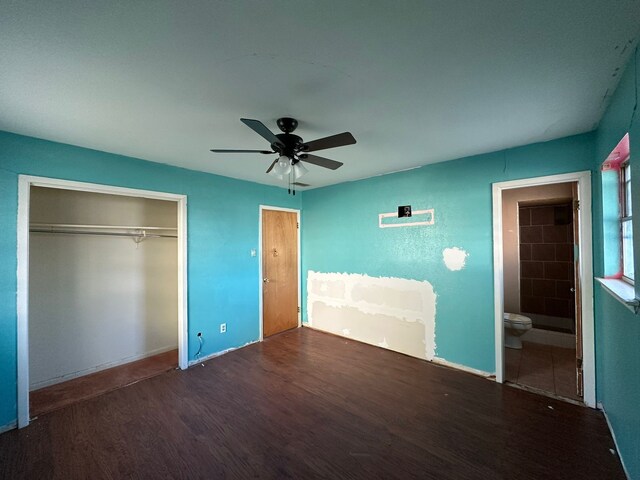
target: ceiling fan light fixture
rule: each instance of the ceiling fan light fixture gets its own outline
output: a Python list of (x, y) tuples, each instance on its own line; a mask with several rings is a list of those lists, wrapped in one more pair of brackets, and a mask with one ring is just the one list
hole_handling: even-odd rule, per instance
[(275, 172), (275, 167), (267, 174), (269, 175), (280, 180), (283, 180), (284, 178), (284, 176)]
[(270, 173), (272, 173), (276, 176), (282, 177), (289, 174), (291, 171), (291, 161), (289, 157), (283, 155), (278, 158), (277, 162), (274, 166)]
[(292, 165), (293, 175), (295, 180), (297, 180), (307, 173), (308, 173), (308, 169), (300, 162), (299, 161)]
[(269, 168), (266, 173), (271, 176), (280, 180), (284, 180), (284, 176), (280, 173), (279, 172), (279, 158), (278, 158), (274, 160), (272, 164)]

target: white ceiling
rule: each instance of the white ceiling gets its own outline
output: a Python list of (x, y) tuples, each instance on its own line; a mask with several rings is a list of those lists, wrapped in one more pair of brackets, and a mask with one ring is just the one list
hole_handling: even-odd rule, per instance
[(353, 132), (358, 144), (316, 153), (346, 163), (334, 172), (311, 165), (302, 180), (317, 187), (588, 131), (597, 124), (640, 31), (640, 1), (531, 0), (381, 1), (328, 0), (216, 1), (0, 1), (0, 129), (28, 135), (267, 184), (282, 184), (264, 173), (272, 158), (259, 155), (213, 155), (209, 148), (268, 148), (267, 142), (240, 122), (240, 117), (256, 118), (276, 132), (275, 118), (292, 115), (301, 122), (296, 133), (308, 140), (345, 131)]

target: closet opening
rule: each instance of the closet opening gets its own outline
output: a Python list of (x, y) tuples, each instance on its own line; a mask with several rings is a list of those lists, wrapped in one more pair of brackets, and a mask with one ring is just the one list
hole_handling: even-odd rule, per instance
[(185, 196), (21, 176), (19, 192), (18, 249), (18, 407), (19, 427), (26, 426), (31, 418), (154, 376), (172, 369), (187, 367), (186, 330), (186, 248), (186, 200)]

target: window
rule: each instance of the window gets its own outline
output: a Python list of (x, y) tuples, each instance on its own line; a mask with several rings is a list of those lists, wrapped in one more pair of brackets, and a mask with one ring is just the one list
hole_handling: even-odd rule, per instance
[(620, 198), (621, 202), (620, 209), (621, 254), (622, 272), (623, 279), (633, 282), (634, 276), (633, 243), (632, 220), (631, 187), (631, 175), (629, 159), (622, 163), (620, 170)]
[(640, 284), (634, 284), (634, 256), (632, 214), (632, 190), (630, 159), (629, 135), (627, 133), (605, 160), (601, 167), (602, 197), (603, 257), (603, 273), (601, 278), (597, 278), (605, 290), (636, 314), (640, 314)]
[(629, 134), (626, 134), (607, 157), (601, 167), (602, 195), (604, 271), (602, 276), (607, 279), (615, 279), (625, 283), (629, 287), (634, 281), (634, 256), (633, 247), (631, 191), (632, 187), (631, 178)]

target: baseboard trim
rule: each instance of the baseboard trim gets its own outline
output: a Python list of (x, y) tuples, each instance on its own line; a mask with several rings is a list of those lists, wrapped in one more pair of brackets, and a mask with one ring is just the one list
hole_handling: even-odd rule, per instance
[(148, 352), (127, 357), (93, 367), (67, 374), (47, 380), (45, 380), (35, 383), (29, 387), (30, 391), (36, 390), (50, 386), (70, 380), (87, 375), (95, 373), (115, 367), (130, 363), (174, 350), (178, 348), (175, 344), (171, 346), (163, 347)]
[(315, 327), (304, 322), (301, 326), (305, 328), (309, 328), (322, 333), (350, 340), (377, 348), (386, 350), (413, 358), (431, 363), (436, 365), (454, 369), (486, 378), (491, 380), (495, 380), (495, 375), (491, 373), (465, 366), (465, 365), (454, 363), (441, 358), (435, 357), (431, 360), (410, 355), (369, 343), (361, 341), (355, 338), (341, 335), (333, 332), (329, 332)]
[(192, 365), (200, 364), (204, 362), (220, 356), (235, 350), (237, 350), (259, 342), (259, 340), (254, 340), (238, 347), (234, 347), (220, 351), (212, 353), (198, 359), (190, 360), (188, 364), (189, 367), (194, 366)]
[(0, 434), (14, 429), (17, 428), (17, 420), (16, 422), (15, 420), (11, 422), (2, 426), (0, 426)]
[(446, 360), (441, 358), (435, 357), (431, 362), (438, 365), (462, 371), (469, 373), (488, 379), (495, 380), (495, 374), (494, 374), (460, 364), (452, 362)]
[(598, 409), (602, 411), (613, 440), (616, 449), (616, 453), (622, 465), (625, 474), (627, 479), (630, 480), (631, 478), (628, 470), (620, 451), (618, 443), (615, 432), (612, 427), (611, 423), (602, 403), (598, 401), (597, 405)]

